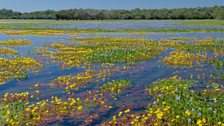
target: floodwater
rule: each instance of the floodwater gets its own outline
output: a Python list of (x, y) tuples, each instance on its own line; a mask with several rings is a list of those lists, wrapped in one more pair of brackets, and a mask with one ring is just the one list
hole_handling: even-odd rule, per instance
[[(50, 88), (49, 83), (53, 80), (57, 78), (58, 76), (75, 75), (86, 70), (83, 68), (79, 68), (75, 67), (70, 69), (62, 69), (58, 63), (54, 63), (41, 61), (39, 57), (31, 53), (37, 47), (41, 47), (45, 44), (56, 42), (70, 42), (69, 38), (82, 37), (86, 38), (97, 37), (120, 37), (139, 38), (161, 40), (159, 39), (180, 38), (192, 38), (205, 39), (209, 37), (216, 39), (224, 37), (224, 32), (200, 32), (196, 33), (187, 32), (183, 33), (149, 33), (141, 34), (119, 33), (111, 33), (89, 34), (81, 34), (72, 36), (68, 35), (54, 36), (39, 36), (35, 35), (17, 36), (12, 36), (0, 34), (0, 42), (9, 39), (25, 39), (30, 40), (34, 43), (30, 46), (12, 48), (22, 53), (22, 56), (31, 57), (36, 59), (40, 61), (44, 64), (44, 68), (37, 73), (31, 73), (30, 71), (28, 78), (19, 80), (11, 80), (4, 85), (0, 85), (0, 96), (7, 92), (18, 92), (29, 91), (32, 85), (36, 83), (41, 83), (40, 98), (43, 99), (50, 98), (52, 95), (57, 96), (62, 96), (66, 94), (64, 90), (60, 88)], [(119, 108), (123, 107), (126, 105), (134, 104), (136, 106), (132, 107), (137, 111), (143, 109), (147, 105), (151, 98), (145, 94), (145, 88), (150, 85), (155, 81), (159, 79), (172, 77), (172, 76), (176, 75), (180, 76), (184, 78), (189, 78), (192, 73), (197, 74), (201, 74), (206, 73), (206, 75), (212, 74), (216, 71), (213, 65), (206, 65), (198, 67), (188, 68), (176, 68), (165, 65), (158, 61), (164, 57), (168, 55), (173, 49), (170, 49), (160, 55), (152, 60), (144, 62), (140, 62), (127, 71), (117, 72), (112, 75), (113, 76), (108, 77), (107, 81), (123, 79), (130, 79), (132, 86), (116, 97), (119, 99), (114, 103), (115, 109), (104, 117), (110, 117), (119, 110)], [(221, 28), (221, 26), (212, 27), (196, 26), (198, 27), (188, 26), (181, 26), (174, 22), (169, 21), (165, 22), (155, 21), (144, 21), (140, 22), (134, 21), (128, 21), (126, 22), (84, 22), (72, 23), (64, 25), (58, 26), (44, 26), (46, 27), (53, 28), (72, 29), (76, 28), (81, 29), (93, 29), (93, 28), (114, 30), (121, 29), (173, 29), (209, 28)], [(78, 94), (90, 90), (94, 90), (96, 84), (92, 83), (75, 93)], [(93, 123), (97, 124), (104, 119), (103, 119)], [(63, 123), (69, 125), (69, 121)], [(121, 64), (115, 64), (118, 66)], [(202, 82), (206, 80), (201, 80)]]

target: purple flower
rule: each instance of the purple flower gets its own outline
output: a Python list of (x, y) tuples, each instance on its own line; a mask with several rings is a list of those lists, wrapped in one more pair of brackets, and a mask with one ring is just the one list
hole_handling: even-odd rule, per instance
[(189, 118), (188, 120), (189, 124), (191, 122), (191, 118)]
[(181, 98), (181, 96), (179, 96), (175, 99), (178, 100), (182, 99)]
[(156, 104), (156, 101), (154, 101), (153, 104)]

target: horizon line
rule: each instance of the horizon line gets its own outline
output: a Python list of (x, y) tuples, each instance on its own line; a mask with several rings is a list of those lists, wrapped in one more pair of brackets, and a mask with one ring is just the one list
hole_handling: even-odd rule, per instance
[(203, 8), (218, 7), (223, 7), (224, 5), (215, 5), (211, 6), (206, 6), (190, 7), (172, 7), (168, 8), (170, 7), (166, 8), (168, 7), (164, 8), (165, 7), (157, 8), (137, 8), (139, 7), (135, 8), (124, 9), (118, 8), (120, 9), (115, 9), (109, 8), (111, 9), (99, 8), (73, 8), (57, 9), (44, 9), (29, 11), (22, 11), (16, 10), (9, 8), (0, 8), (0, 10), (4, 10), (2, 9), (8, 10), (12, 10), (13, 12), (28, 13), (36, 12), (45, 11), (59, 11), (66, 10), (81, 9), (87, 9), (102, 10), (110, 10), (108, 11), (113, 10), (133, 10), (137, 9), (144, 10), (154, 10), (167, 9), (171, 9), (169, 10), (174, 9), (190, 9), (199, 8)]

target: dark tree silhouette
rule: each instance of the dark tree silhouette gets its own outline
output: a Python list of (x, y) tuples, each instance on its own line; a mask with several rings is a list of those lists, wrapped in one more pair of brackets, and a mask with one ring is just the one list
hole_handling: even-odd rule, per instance
[(0, 9), (0, 19), (46, 19), (67, 20), (118, 20), (116, 19), (127, 20), (134, 19), (134, 20), (155, 19), (224, 19), (224, 6), (214, 6), (214, 7), (192, 8), (169, 9), (143, 9), (123, 10), (107, 10), (85, 9), (73, 9), (56, 11), (52, 10), (40, 11), (25, 13), (17, 12), (11, 11), (13, 10)]

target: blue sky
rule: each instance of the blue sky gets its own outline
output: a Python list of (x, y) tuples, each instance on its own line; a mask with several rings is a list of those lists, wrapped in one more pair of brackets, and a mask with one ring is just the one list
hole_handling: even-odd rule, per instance
[(0, 8), (3, 8), (10, 9), (18, 11), (27, 12), (34, 11), (51, 9), (58, 10), (62, 9), (81, 8), (86, 8), (105, 9), (127, 9), (142, 8), (146, 9), (155, 8), (171, 8), (192, 7), (201, 7), (219, 5), (224, 5), (224, 0), (0, 0)]

